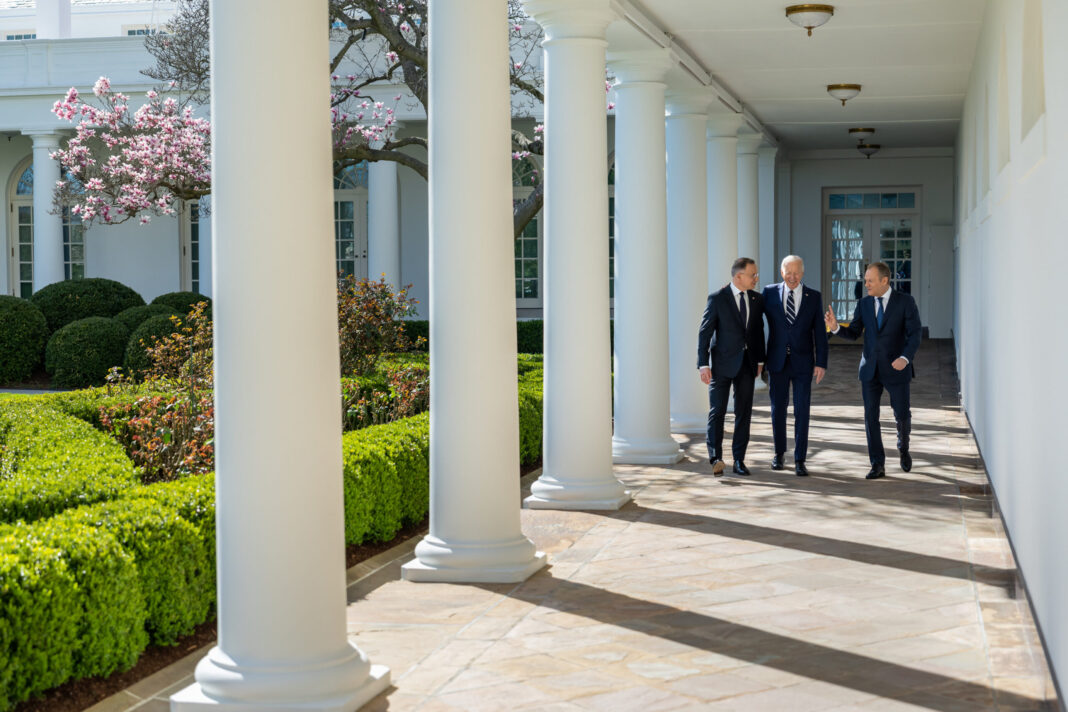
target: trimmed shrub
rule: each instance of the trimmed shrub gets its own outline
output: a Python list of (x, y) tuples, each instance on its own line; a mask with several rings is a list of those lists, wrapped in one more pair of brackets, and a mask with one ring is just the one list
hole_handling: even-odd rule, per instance
[(45, 316), (50, 332), (54, 332), (67, 324), (90, 317), (113, 317), (128, 308), (146, 304), (141, 296), (131, 288), (116, 281), (102, 278), (88, 278), (54, 283), (39, 290), (31, 296), (31, 301), (39, 307)]
[(543, 372), (540, 361), (534, 361), (530, 356), (526, 362), (520, 357), (519, 367), (520, 373), (518, 387), (520, 443), (520, 464), (530, 464), (536, 462), (542, 455), (543, 419)]
[(191, 310), (194, 305), (200, 302), (207, 302), (207, 307), (205, 310), (205, 315), (210, 318), (212, 313), (212, 298), (195, 292), (185, 291), (179, 291), (165, 294), (158, 296), (152, 300), (151, 305), (163, 305), (168, 306), (175, 310), (180, 316), (186, 316)]
[(131, 491), (132, 497), (154, 500), (164, 506), (175, 509), (182, 518), (196, 526), (200, 532), (209, 563), (212, 567), (211, 577), (214, 581), (214, 572), (216, 541), (215, 498), (215, 477), (213, 472), (200, 475), (192, 475), (179, 480), (141, 487)]
[(77, 585), (60, 551), (44, 545), (26, 534), (26, 526), (3, 528), (0, 533), (0, 657), (0, 710), (6, 710), (38, 693), (58, 685), (70, 678), (74, 665), (73, 641), (78, 634), (82, 613), (79, 603)]
[(131, 668), (149, 642), (145, 627), (145, 604), (133, 557), (124, 550), (114, 536), (103, 530), (84, 525), (48, 519), (23, 528), (26, 533), (58, 552), (78, 586), (78, 601), (81, 611), (76, 640), (73, 647), (73, 678), (105, 676)]
[(413, 351), (421, 351), (425, 352), (429, 350), (429, 320), (403, 320), (402, 324), (404, 332), (409, 342), (409, 348)]
[(172, 315), (184, 316), (184, 313), (166, 304), (152, 304), (134, 307), (124, 310), (113, 318), (120, 323), (132, 334), (144, 321), (150, 317), (163, 315), (168, 317)]
[(543, 320), (539, 319), (529, 320), (517, 321), (517, 351), (521, 354), (539, 354), (543, 353)]
[(370, 427), (343, 435), (345, 534), (346, 544), (359, 544), (368, 541), (389, 541), (405, 523), (423, 520), (429, 505), (429, 416), (425, 414), (388, 424)]
[(152, 366), (147, 350), (163, 339), (180, 331), (180, 327), (168, 316), (159, 315), (146, 318), (132, 333), (125, 346), (125, 357), (123, 363), (125, 373), (132, 378), (140, 380)]
[(53, 333), (47, 344), (45, 352), (45, 366), (55, 385), (68, 388), (76, 388), (103, 384), (110, 368), (121, 364), (128, 337), (128, 333), (122, 325), (109, 318), (99, 317), (90, 317), (67, 324)]
[(68, 508), (115, 498), (122, 492), (138, 485), (138, 474), (122, 448), (116, 441), (84, 422), (46, 406), (42, 400), (21, 397), (4, 401), (0, 410), (0, 521), (10, 522), (19, 519), (31, 521), (52, 515)]
[(24, 381), (29, 378), (33, 370), (41, 361), (48, 333), (47, 322), (41, 310), (30, 301), (7, 295), (0, 295), (0, 383)]
[(195, 626), (207, 620), (215, 599), (215, 581), (199, 529), (181, 517), (175, 508), (164, 505), (158, 500), (132, 497), (66, 511), (55, 518), (65, 524), (81, 523), (110, 532), (134, 559), (146, 605), (146, 628), (153, 644), (173, 644), (180, 637), (192, 633)]

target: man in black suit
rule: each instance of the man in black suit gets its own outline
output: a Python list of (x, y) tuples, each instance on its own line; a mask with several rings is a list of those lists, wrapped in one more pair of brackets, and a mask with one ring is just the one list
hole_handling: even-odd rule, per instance
[(890, 269), (884, 262), (874, 262), (865, 271), (865, 286), (869, 295), (858, 302), (853, 320), (848, 326), (840, 327), (831, 308), (825, 314), (825, 325), (835, 334), (853, 342), (863, 334), (863, 351), (859, 369), (865, 413), (865, 428), (871, 467), (865, 478), (874, 479), (885, 477), (885, 458), (879, 423), (879, 410), (883, 390), (888, 391), (897, 426), (897, 443), (902, 471), (909, 472), (913, 463), (909, 448), (911, 424), (910, 399), (910, 382), (914, 374), (913, 361), (921, 340), (921, 323), (916, 303), (912, 296), (890, 287)]
[(769, 390), (775, 454), (772, 461), (772, 470), (784, 470), (786, 445), (786, 413), (789, 406), (791, 384), (793, 389), (794, 421), (794, 467), (796, 476), (807, 476), (806, 460), (808, 439), (811, 387), (813, 377), (819, 384), (824, 377), (828, 363), (828, 346), (820, 292), (803, 284), (804, 266), (802, 258), (796, 255), (788, 255), (781, 263), (783, 282), (766, 286), (764, 290), (765, 315), (769, 328), (766, 369), (769, 376)]
[(755, 380), (761, 373), (765, 353), (763, 323), (763, 298), (754, 290), (758, 276), (756, 264), (751, 258), (740, 257), (731, 265), (732, 282), (709, 296), (699, 332), (698, 345), (698, 367), (702, 382), (709, 386), (710, 407), (706, 436), (706, 442), (714, 476), (724, 472), (722, 445), (724, 422), (730, 391), (733, 385), (735, 423), (732, 446), (733, 472), (738, 475), (750, 475), (744, 459), (748, 443)]

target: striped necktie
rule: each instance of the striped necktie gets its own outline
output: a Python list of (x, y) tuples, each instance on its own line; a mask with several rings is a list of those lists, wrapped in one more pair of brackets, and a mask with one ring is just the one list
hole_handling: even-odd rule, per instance
[(789, 289), (787, 290), (786, 313), (786, 319), (788, 326), (793, 326), (796, 316), (796, 308), (793, 290)]

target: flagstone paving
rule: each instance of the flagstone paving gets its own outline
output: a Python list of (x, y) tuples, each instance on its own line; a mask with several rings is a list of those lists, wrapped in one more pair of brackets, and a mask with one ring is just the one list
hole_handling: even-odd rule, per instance
[[(868, 469), (856, 369), (860, 351), (852, 346), (833, 347), (828, 379), (815, 388), (808, 479), (770, 470), (771, 436), (766, 390), (757, 394), (750, 454), (751, 478), (711, 477), (702, 438), (677, 435), (688, 459), (671, 467), (617, 466), (616, 473), (634, 493), (634, 501), (616, 512), (522, 511), (523, 531), (549, 554), (550, 566), (520, 584), (493, 586), (401, 582), (398, 567), (410, 558), (414, 541), (349, 570), (350, 635), (374, 662), (391, 667), (393, 686), (364, 709), (433, 712), (520, 710), (552, 712), (732, 710), (759, 712), (940, 710), (944, 712), (1059, 710), (1039, 639), (973, 438), (959, 406), (952, 343), (929, 340), (916, 358), (918, 374), (913, 386), (913, 472), (906, 474), (897, 467), (891, 410), (884, 405), (884, 438), (888, 447), (888, 478), (870, 483), (862, 477)], [(173, 690), (188, 683), (192, 658), (163, 681)], [(135, 702), (137, 710), (165, 709), (162, 694)]]

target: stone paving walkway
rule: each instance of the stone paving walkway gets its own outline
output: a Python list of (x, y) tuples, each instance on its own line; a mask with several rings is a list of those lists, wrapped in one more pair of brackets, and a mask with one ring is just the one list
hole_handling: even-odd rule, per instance
[[(766, 394), (758, 394), (750, 454), (751, 478), (711, 477), (701, 438), (679, 437), (688, 459), (673, 467), (617, 467), (618, 476), (635, 492), (635, 501), (614, 513), (523, 511), (523, 529), (550, 558), (551, 566), (519, 585), (414, 584), (399, 580), (399, 566), (410, 557), (414, 542), (350, 569), (349, 632), (373, 661), (390, 666), (394, 686), (364, 709), (487, 712), (498, 710), (581, 711), (737, 710), (747, 712), (930, 710), (1060, 710), (1036, 632), (967, 422), (957, 407), (957, 384), (951, 343), (926, 341), (917, 359), (918, 378), (913, 387), (913, 472), (905, 475), (896, 465), (896, 451), (888, 449), (888, 478), (869, 483), (855, 346), (833, 347), (829, 379), (815, 389), (808, 479), (770, 470), (770, 425)], [(166, 694), (187, 684), (198, 653), (128, 696), (93, 709), (166, 709)], [(893, 425), (888, 403), (884, 407), (884, 440), (892, 446)]]

